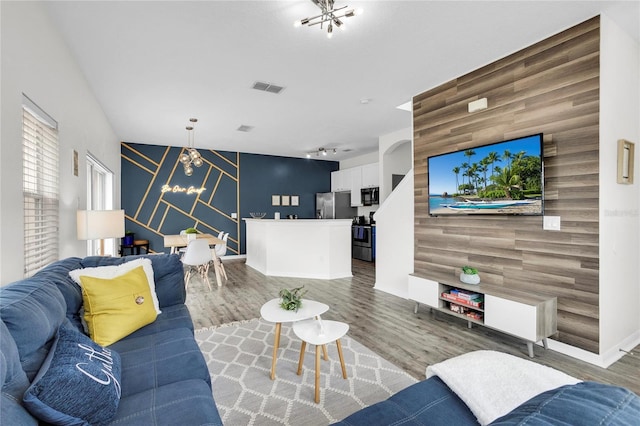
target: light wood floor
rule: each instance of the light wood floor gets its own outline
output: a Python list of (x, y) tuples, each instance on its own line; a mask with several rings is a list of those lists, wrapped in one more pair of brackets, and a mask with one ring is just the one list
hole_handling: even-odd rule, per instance
[[(220, 289), (216, 286), (214, 273), (209, 273), (213, 291), (198, 277), (191, 280), (187, 293), (187, 303), (196, 329), (218, 325), (234, 321), (257, 318), (262, 304), (278, 295), (279, 289), (298, 287), (304, 285), (308, 292), (305, 297), (328, 304), (331, 308), (322, 318), (347, 322), (350, 326), (350, 336), (418, 379), (424, 379), (426, 366), (470, 351), (484, 349), (501, 351), (528, 359), (526, 344), (521, 340), (481, 327), (467, 328), (465, 321), (440, 313), (430, 313), (428, 309), (421, 306), (418, 315), (414, 314), (414, 302), (372, 289), (375, 282), (375, 267), (372, 263), (353, 260), (353, 278), (332, 280), (321, 280), (275, 277), (267, 277), (249, 267), (242, 261), (225, 262), (228, 280)], [(606, 370), (558, 353), (535, 346), (534, 361), (555, 368), (580, 379), (596, 381), (624, 386), (640, 395), (640, 346), (635, 348), (632, 355), (627, 355)]]

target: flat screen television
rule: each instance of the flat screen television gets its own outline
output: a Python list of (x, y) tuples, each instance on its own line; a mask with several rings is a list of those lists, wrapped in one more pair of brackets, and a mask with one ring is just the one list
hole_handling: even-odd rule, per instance
[(428, 175), (429, 215), (434, 216), (487, 215), (542, 215), (544, 182), (543, 145), (542, 134), (533, 135), (439, 155), (428, 157)]

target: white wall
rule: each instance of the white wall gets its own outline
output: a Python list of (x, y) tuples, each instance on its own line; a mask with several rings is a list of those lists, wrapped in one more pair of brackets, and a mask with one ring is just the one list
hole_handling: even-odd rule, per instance
[[(115, 207), (120, 207), (120, 148), (119, 141), (89, 87), (83, 75), (59, 34), (50, 21), (42, 3), (36, 2), (0, 2), (1, 36), (1, 67), (0, 158), (1, 163), (0, 172), (0, 285), (23, 278), (23, 217), (21, 185), (22, 169), (21, 135), (22, 131), (22, 94), (25, 94), (59, 123), (60, 159), (60, 234), (59, 257), (84, 256), (86, 252), (86, 242), (76, 240), (76, 209), (86, 207), (86, 151), (90, 151), (115, 173)], [(78, 151), (80, 159), (79, 177), (73, 176), (71, 166), (72, 150)]]
[[(382, 203), (392, 192), (392, 174), (406, 174), (413, 166), (413, 148), (411, 143), (413, 132), (412, 127), (408, 127), (379, 137), (379, 148), (380, 180), (380, 199)], [(410, 116), (407, 120), (411, 120)]]
[[(600, 228), (600, 355), (605, 366), (622, 356), (621, 348), (627, 350), (640, 343), (640, 277), (638, 270), (640, 255), (640, 176), (639, 169), (640, 139), (640, 44), (604, 14), (601, 18), (600, 83)], [(635, 183), (631, 185), (617, 184), (617, 139), (626, 139), (636, 143), (635, 162)]]
[(369, 153), (348, 159), (340, 161), (339, 166), (341, 170), (378, 162), (378, 151)]
[(376, 282), (374, 288), (404, 298), (408, 298), (408, 275), (413, 272), (414, 266), (414, 186), (413, 171), (410, 170), (400, 184), (384, 202), (376, 213)]

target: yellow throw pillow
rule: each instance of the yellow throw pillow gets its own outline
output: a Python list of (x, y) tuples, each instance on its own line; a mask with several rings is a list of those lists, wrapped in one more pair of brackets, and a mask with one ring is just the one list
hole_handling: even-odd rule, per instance
[(87, 276), (80, 276), (84, 307), (84, 317), (88, 327), (90, 336), (99, 345), (108, 346), (142, 327), (155, 321), (157, 316), (147, 278), (142, 265), (124, 274), (111, 279), (99, 278)]

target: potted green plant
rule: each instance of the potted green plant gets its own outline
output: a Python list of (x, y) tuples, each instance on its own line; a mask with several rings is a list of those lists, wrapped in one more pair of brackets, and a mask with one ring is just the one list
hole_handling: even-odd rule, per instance
[(296, 288), (290, 289), (284, 289), (280, 290), (279, 295), (281, 299), (280, 307), (283, 309), (297, 312), (302, 304), (302, 295), (306, 294), (307, 290), (302, 291), (304, 286)]
[(134, 232), (133, 232), (129, 230), (125, 231), (125, 234), (122, 240), (122, 245), (125, 246), (133, 246), (134, 242)]
[(199, 232), (194, 228), (192, 227), (185, 229), (185, 232), (187, 236), (187, 240), (190, 241), (197, 238), (196, 234)]
[(476, 268), (468, 266), (463, 266), (461, 271), (460, 278), (461, 282), (468, 284), (476, 285), (480, 283), (480, 277)]

